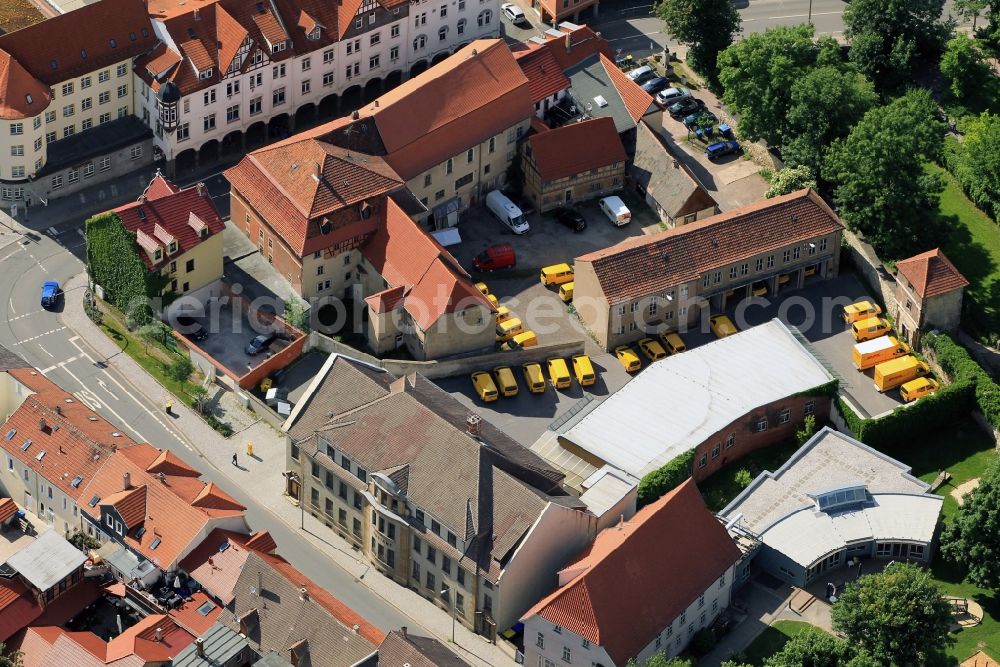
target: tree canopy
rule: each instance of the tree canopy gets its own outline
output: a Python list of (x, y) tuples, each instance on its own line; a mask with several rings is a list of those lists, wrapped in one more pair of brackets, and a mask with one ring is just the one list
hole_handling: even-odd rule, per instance
[(870, 109), (845, 138), (834, 141), (826, 154), (821, 171), (822, 177), (836, 187), (835, 197), (841, 216), (851, 229), (862, 232), (879, 253), (888, 259), (897, 259), (941, 244), (945, 230), (939, 218), (938, 194), (945, 185), (940, 177), (925, 170), (924, 163), (938, 157), (942, 147), (943, 124), (937, 117), (937, 107), (927, 90), (913, 89), (887, 105)]
[(1000, 219), (1000, 116), (986, 112), (966, 125), (965, 141), (960, 145), (954, 171), (964, 190), (973, 202), (996, 220)]
[(845, 35), (851, 43), (850, 58), (862, 72), (884, 89), (892, 89), (909, 80), (916, 55), (933, 55), (939, 52), (951, 30), (950, 25), (940, 19), (945, 0), (852, 0), (846, 7), (844, 14)]
[(811, 629), (789, 639), (781, 650), (765, 660), (764, 667), (881, 667), (879, 663), (873, 660), (863, 649), (859, 649), (847, 642), (817, 629)]
[(957, 98), (963, 98), (973, 93), (979, 86), (983, 85), (991, 74), (990, 68), (986, 63), (986, 55), (980, 47), (977, 41), (964, 34), (958, 34), (949, 41), (941, 58), (940, 67), (942, 73), (949, 82), (949, 89), (952, 95)]
[(947, 644), (951, 618), (950, 606), (929, 573), (912, 564), (894, 563), (887, 566), (883, 572), (863, 576), (848, 586), (832, 608), (833, 629), (846, 634), (847, 641), (864, 649), (878, 665), (928, 664), (927, 658), (937, 654)]
[(811, 169), (807, 166), (803, 165), (795, 167), (785, 167), (769, 176), (769, 188), (766, 193), (766, 198), (778, 197), (807, 187), (816, 188), (816, 182)]
[(692, 67), (714, 84), (717, 74), (717, 59), (720, 52), (731, 44), (740, 31), (741, 18), (731, 0), (662, 0), (656, 7), (656, 14), (664, 22), (666, 31), (681, 43), (689, 46), (688, 61)]
[(967, 570), (969, 581), (981, 587), (993, 589), (1000, 587), (1000, 460), (995, 456), (981, 479), (978, 487), (966, 498), (952, 521), (946, 525), (942, 535), (941, 550), (943, 556)]

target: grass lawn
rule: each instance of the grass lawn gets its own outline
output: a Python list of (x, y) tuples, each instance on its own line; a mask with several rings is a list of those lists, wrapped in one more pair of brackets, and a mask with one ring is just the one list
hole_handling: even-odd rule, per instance
[(773, 471), (785, 463), (798, 448), (793, 440), (761, 449), (719, 471), (699, 485), (700, 490), (707, 505), (712, 512), (719, 512), (746, 487), (737, 482), (736, 477), (740, 470), (748, 470), (751, 480), (765, 470)]
[(929, 165), (928, 170), (942, 174), (948, 184), (940, 196), (941, 214), (952, 221), (950, 237), (942, 248), (948, 257), (971, 283), (965, 292), (974, 326), (979, 334), (1000, 332), (1000, 226), (981, 211), (964, 195), (958, 182), (950, 173), (935, 165)]
[(823, 632), (806, 622), (783, 620), (778, 620), (759, 635), (744, 651), (748, 663), (761, 666), (766, 658), (780, 651), (791, 638), (802, 633), (812, 631)]
[(190, 402), (191, 398), (184, 390), (195, 385), (189, 381), (184, 385), (167, 375), (165, 371), (165, 359), (177, 359), (177, 355), (154, 343), (149, 344), (147, 349), (147, 343), (131, 332), (116, 318), (116, 314), (105, 309), (103, 320), (101, 326), (112, 341), (170, 392), (176, 396), (183, 398), (186, 402)]

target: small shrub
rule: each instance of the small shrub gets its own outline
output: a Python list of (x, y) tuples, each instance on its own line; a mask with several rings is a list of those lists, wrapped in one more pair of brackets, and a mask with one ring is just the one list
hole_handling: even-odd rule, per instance
[(658, 499), (678, 486), (691, 476), (692, 465), (696, 450), (692, 449), (676, 457), (660, 468), (649, 473), (643, 477), (638, 486), (637, 493), (637, 503), (640, 508)]
[(803, 445), (811, 439), (815, 434), (817, 429), (815, 416), (811, 414), (805, 417), (802, 428), (796, 431), (796, 441), (799, 446)]
[(707, 654), (713, 649), (717, 642), (717, 638), (715, 632), (710, 628), (701, 628), (693, 637), (690, 646), (691, 651), (694, 655), (699, 657)]
[(746, 468), (742, 468), (736, 472), (734, 476), (734, 482), (738, 485), (740, 489), (744, 489), (749, 486), (753, 479), (752, 474)]
[(227, 423), (223, 422), (213, 415), (209, 414), (205, 416), (205, 420), (210, 426), (224, 437), (228, 438), (232, 436), (234, 432), (233, 428)]
[(171, 378), (183, 384), (186, 382), (194, 370), (194, 366), (188, 357), (179, 357), (166, 366), (165, 364), (165, 372)]

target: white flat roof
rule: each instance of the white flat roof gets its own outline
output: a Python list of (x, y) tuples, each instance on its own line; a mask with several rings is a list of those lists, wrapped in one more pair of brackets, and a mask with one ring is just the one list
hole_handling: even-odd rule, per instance
[(830, 382), (834, 378), (827, 370), (778, 319), (653, 363), (634, 379), (595, 408), (562, 436), (569, 441), (609, 464), (639, 478), (699, 444), (737, 419), (759, 407)]
[(40, 591), (47, 591), (82, 565), (86, 559), (85, 555), (52, 529), (38, 536), (36, 540), (10, 557), (6, 562)]
[(855, 349), (861, 354), (866, 354), (896, 347), (888, 335), (880, 337), (855, 344)]
[(586, 490), (579, 498), (595, 516), (600, 517), (616, 505), (636, 487), (636, 483), (628, 479), (624, 473), (605, 466), (585, 481), (583, 485)]

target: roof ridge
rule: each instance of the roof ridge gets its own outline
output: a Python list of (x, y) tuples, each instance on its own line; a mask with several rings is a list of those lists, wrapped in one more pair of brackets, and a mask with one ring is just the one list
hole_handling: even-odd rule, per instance
[[(245, 154), (245, 158), (250, 161), (258, 172), (258, 176), (264, 181), (269, 183), (283, 195), (300, 214), (308, 220), (310, 216), (308, 211), (304, 210), (299, 204), (294, 197), (291, 196), (283, 186), (274, 179), (268, 177), (268, 172), (258, 160), (253, 152)], [(239, 163), (233, 167), (238, 168)]]

